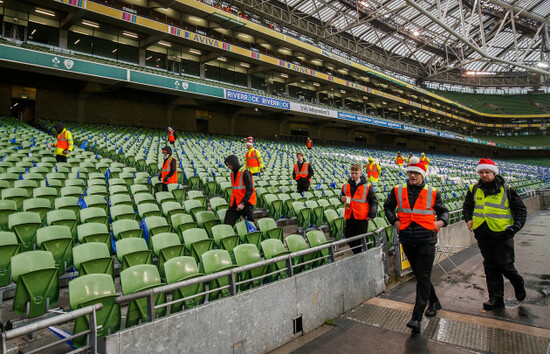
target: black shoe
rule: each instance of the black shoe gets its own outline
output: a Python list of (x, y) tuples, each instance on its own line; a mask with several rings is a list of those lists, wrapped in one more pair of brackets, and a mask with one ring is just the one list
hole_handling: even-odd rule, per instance
[(489, 298), (491, 299), (487, 302), (483, 303), (483, 308), (487, 310), (503, 308), (505, 307), (504, 303), (502, 299), (493, 298)]
[(513, 284), (515, 292), (516, 299), (519, 301), (523, 301), (526, 297), (526, 293), (523, 278), (519, 284)]
[(434, 303), (430, 303), (425, 313), (425, 316), (429, 317), (433, 317), (436, 316), (438, 310), (441, 310), (442, 308), (441, 304), (438, 302)]
[(416, 320), (411, 320), (405, 325), (408, 327), (412, 329), (412, 333), (420, 333), (421, 329), (421, 326), (420, 321)]

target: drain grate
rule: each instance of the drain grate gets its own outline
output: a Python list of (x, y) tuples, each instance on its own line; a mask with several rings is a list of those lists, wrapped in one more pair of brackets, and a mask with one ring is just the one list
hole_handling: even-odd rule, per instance
[[(545, 353), (550, 343), (550, 339), (517, 332), (511, 331), (443, 318), (436, 317), (434, 318), (425, 318), (422, 322), (422, 334), (424, 338), (476, 350), (495, 353)], [(410, 333), (410, 329), (405, 326), (412, 314), (406, 311), (369, 304), (363, 304), (343, 314), (343, 317), (363, 323), (403, 333)]]

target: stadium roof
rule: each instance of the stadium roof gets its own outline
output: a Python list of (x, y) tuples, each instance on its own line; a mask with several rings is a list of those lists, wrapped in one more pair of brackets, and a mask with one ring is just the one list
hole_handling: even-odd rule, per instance
[(547, 76), (543, 79), (548, 80), (550, 59), (550, 1), (546, 0), (350, 0), (273, 0), (293, 14), (323, 27), (326, 35), (315, 39), (321, 42), (332, 36), (352, 36), (358, 45), (380, 52), (393, 60), (401, 61), (420, 67), (423, 80), (438, 81), (444, 74), (459, 77), (472, 76), (503, 77)]

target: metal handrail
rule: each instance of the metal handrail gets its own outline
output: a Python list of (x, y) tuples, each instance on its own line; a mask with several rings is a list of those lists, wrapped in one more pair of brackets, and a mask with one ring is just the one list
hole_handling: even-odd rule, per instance
[(53, 317), (37, 321), (28, 325), (6, 331), (6, 332), (1, 333), (2, 343), (2, 353), (7, 353), (6, 341), (11, 339), (32, 333), (51, 326), (68, 322), (82, 316), (90, 315), (89, 323), (90, 327), (88, 330), (79, 333), (52, 343), (47, 344), (41, 347), (33, 349), (33, 352), (37, 352), (84, 335), (88, 335), (88, 346), (79, 349), (85, 350), (91, 348), (93, 353), (97, 352), (97, 329), (96, 312), (103, 308), (102, 302), (75, 310)]

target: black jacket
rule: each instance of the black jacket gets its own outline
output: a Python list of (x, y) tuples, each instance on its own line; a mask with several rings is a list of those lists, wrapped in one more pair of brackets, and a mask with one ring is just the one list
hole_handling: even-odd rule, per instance
[[(308, 176), (305, 178), (300, 178), (299, 182), (300, 181), (303, 180), (308, 181), (314, 174), (311, 163), (309, 163), (308, 168)], [(305, 162), (305, 158), (302, 163), (297, 162), (299, 170), (300, 168), (300, 171), (302, 167)], [(295, 169), (293, 167), (293, 177), (295, 180), (296, 174)]]
[[(412, 244), (437, 243), (437, 233), (432, 230), (428, 230), (415, 222), (412, 222), (407, 228), (399, 232), (399, 238), (402, 243), (407, 244)], [(390, 192), (384, 204), (385, 216), (392, 225), (399, 220), (395, 212), (397, 205), (396, 188), (394, 187)], [(443, 221), (445, 227), (448, 223), (449, 217), (449, 212), (442, 199), (439, 191), (437, 191), (433, 208), (436, 213), (437, 220)], [(408, 183), (407, 187), (408, 197), (412, 208), (421, 190), (424, 188), (425, 182), (420, 185), (414, 186)]]
[[(243, 181), (246, 188), (245, 194), (242, 200), (242, 204), (247, 204), (251, 196), (253, 192), (253, 185), (252, 176), (249, 170), (245, 170), (243, 174)], [(229, 164), (234, 168), (232, 169), (233, 175), (233, 184), (237, 178), (237, 174), (241, 167), (237, 157), (234, 155), (230, 155), (225, 159), (225, 163)], [(236, 205), (232, 205), (233, 206), (237, 207)]]
[[(524, 226), (527, 216), (527, 211), (523, 202), (515, 190), (509, 187), (507, 196), (514, 220), (514, 224), (506, 229), (504, 232), (495, 232), (489, 229), (486, 223), (484, 223), (474, 230), (476, 237), (486, 234), (490, 234), (496, 236), (506, 236), (511, 237), (520, 230)], [(497, 175), (493, 181), (489, 183), (486, 183), (481, 180), (477, 181), (478, 188), (482, 190), (486, 196), (500, 193), (500, 188), (506, 183), (502, 176)], [(475, 205), (473, 193), (468, 189), (463, 205), (463, 215), (466, 222), (472, 220)]]
[[(378, 201), (373, 190), (372, 185), (368, 192), (367, 197), (367, 201), (369, 205), (369, 212), (367, 216), (370, 219), (375, 219), (378, 207)], [(350, 186), (350, 193), (352, 197), (359, 186), (368, 183), (365, 177), (361, 175), (359, 183), (356, 184), (356, 182), (350, 178), (349, 178), (347, 182)], [(343, 189), (340, 195), (345, 196)], [(351, 219), (355, 219), (352, 211)]]

